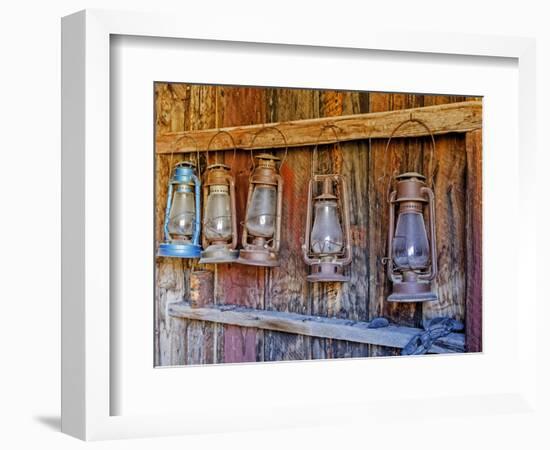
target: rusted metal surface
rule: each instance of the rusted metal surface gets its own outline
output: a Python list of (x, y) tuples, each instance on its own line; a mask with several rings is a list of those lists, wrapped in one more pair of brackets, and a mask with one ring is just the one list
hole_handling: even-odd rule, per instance
[(190, 287), (189, 302), (192, 307), (200, 307), (212, 304), (214, 303), (214, 277), (212, 271), (204, 270), (199, 270), (190, 272)]
[[(388, 269), (388, 277), (392, 282), (392, 293), (386, 301), (405, 302), (437, 301), (437, 296), (431, 291), (431, 282), (437, 274), (437, 249), (435, 229), (435, 220), (434, 195), (432, 190), (426, 185), (424, 176), (415, 172), (410, 172), (396, 176), (396, 188), (390, 195), (390, 215), (388, 229), (388, 248), (386, 262)], [(395, 210), (398, 204), (398, 214), (405, 214), (413, 212), (423, 219), (424, 209), (428, 211), (428, 226), (423, 229), (427, 239), (426, 243), (430, 256), (422, 267), (411, 267), (409, 262), (400, 267), (396, 265), (393, 257), (395, 232), (396, 233), (394, 222)]]

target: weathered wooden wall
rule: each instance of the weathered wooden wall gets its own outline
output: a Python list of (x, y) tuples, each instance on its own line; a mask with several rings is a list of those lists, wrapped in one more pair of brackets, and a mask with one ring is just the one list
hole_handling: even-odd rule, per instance
[[(466, 303), (466, 273), (476, 268), (466, 268), (466, 251), (478, 251), (467, 246), (467, 239), (481, 219), (467, 207), (467, 192), (468, 160), (481, 155), (467, 155), (465, 134), (448, 134), (436, 137), (436, 154), (434, 158), (434, 181), (436, 198), (439, 274), (435, 283), (440, 300), (432, 304), (391, 304), (385, 301), (389, 288), (382, 262), (386, 246), (388, 178), (396, 171), (428, 171), (429, 138), (394, 139), (387, 158), (383, 157), (386, 140), (373, 139), (319, 147), (319, 159), (327, 166), (346, 175), (350, 184), (353, 261), (349, 269), (350, 283), (309, 283), (304, 280), (308, 270), (302, 260), (300, 247), (305, 219), (304, 201), (311, 169), (312, 147), (293, 149), (288, 155), (282, 169), (284, 189), (281, 267), (269, 269), (233, 264), (206, 266), (215, 273), (215, 301), (271, 310), (362, 320), (383, 316), (400, 325), (420, 326), (423, 320), (442, 315), (464, 320)], [(194, 85), (157, 83), (155, 87), (157, 137), (166, 132), (192, 130), (392, 110), (470, 100), (474, 98), (444, 96)], [(179, 259), (157, 258), (155, 357), (155, 365), (170, 365), (373, 356), (398, 354), (392, 348), (256, 329), (171, 318), (166, 315), (166, 304), (188, 298), (189, 273), (197, 263)], [(170, 155), (156, 155), (156, 239), (161, 241)], [(243, 222), (250, 167), (250, 155), (240, 150), (233, 165), (236, 182), (238, 223)], [(209, 159), (231, 163), (233, 152), (210, 153)], [(476, 289), (477, 283), (467, 288)]]

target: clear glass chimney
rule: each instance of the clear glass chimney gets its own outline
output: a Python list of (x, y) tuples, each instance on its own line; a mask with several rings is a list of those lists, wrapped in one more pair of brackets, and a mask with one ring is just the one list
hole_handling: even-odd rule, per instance
[(423, 215), (416, 212), (408, 212), (404, 213), (400, 213), (398, 217), (393, 243), (393, 259), (396, 267), (401, 269), (418, 270), (425, 269), (428, 265), (430, 256), (427, 235)]
[(258, 237), (270, 238), (274, 235), (276, 214), (277, 191), (274, 186), (262, 185), (255, 187), (252, 196), (251, 202), (246, 220), (246, 226), (249, 234)]
[(187, 240), (191, 238), (193, 234), (195, 218), (195, 193), (189, 190), (185, 189), (176, 191), (173, 196), (168, 225), (168, 230), (173, 239), (178, 240)]
[(209, 193), (207, 200), (205, 215), (205, 220), (203, 232), (209, 241), (213, 241), (220, 240), (225, 241), (230, 239), (232, 235), (232, 222), (230, 201), (230, 197), (228, 191), (228, 186), (215, 185), (210, 187)]
[(340, 253), (343, 247), (343, 233), (338, 214), (337, 203), (335, 200), (323, 200), (316, 202), (315, 207), (314, 222), (311, 233), (311, 249), (313, 253), (321, 255), (328, 255)]

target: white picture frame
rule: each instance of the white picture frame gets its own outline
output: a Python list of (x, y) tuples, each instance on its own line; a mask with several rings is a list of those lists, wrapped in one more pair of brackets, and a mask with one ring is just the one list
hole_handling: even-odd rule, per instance
[[(522, 221), (515, 224), (523, 239), (513, 250), (519, 261), (533, 261), (528, 265), (517, 265), (515, 284), (524, 286), (522, 301), (524, 312), (537, 310), (535, 285), (526, 283), (534, 269), (536, 239), (529, 230), (535, 227), (535, 187), (529, 176), (535, 166), (535, 47), (533, 39), (440, 33), (401, 33), (372, 29), (356, 30), (328, 36), (320, 30), (281, 30), (252, 23), (247, 27), (238, 27), (220, 20), (205, 28), (200, 21), (183, 21), (170, 15), (87, 10), (64, 18), (62, 24), (62, 125), (62, 211), (62, 431), (85, 440), (155, 436), (214, 431), (226, 431), (265, 428), (269, 417), (269, 427), (294, 426), (359, 421), (381, 416), (391, 420), (415, 411), (427, 411), (446, 402), (445, 397), (421, 393), (421, 398), (404, 396), (402, 392), (385, 402), (379, 398), (369, 402), (363, 397), (347, 401), (329, 396), (315, 404), (306, 398), (303, 403), (271, 403), (269, 395), (243, 400), (244, 405), (254, 401), (267, 403), (251, 417), (246, 408), (232, 410), (231, 420), (223, 406), (210, 411), (185, 407), (179, 412), (163, 413), (142, 411), (113, 415), (113, 391), (122, 387), (113, 380), (112, 365), (118, 353), (113, 354), (111, 337), (117, 333), (112, 322), (110, 273), (111, 253), (110, 182), (115, 176), (110, 169), (111, 37), (115, 35), (217, 41), (259, 45), (280, 44), (331, 50), (359, 49), (417, 54), (437, 54), (509, 58), (517, 60), (519, 89), (518, 101), (519, 177), (512, 193)], [(533, 344), (536, 340), (536, 329), (522, 310), (518, 310), (516, 328), (517, 377), (500, 393), (464, 392), (464, 397), (455, 400), (453, 415), (467, 416), (475, 406), (477, 414), (495, 414), (506, 408), (518, 414), (536, 410), (536, 357)], [(234, 376), (247, 372), (251, 378), (265, 375), (267, 371), (283, 378), (293, 376), (296, 363), (273, 365), (251, 365), (228, 368)], [(221, 372), (202, 372), (198, 374), (188, 371), (180, 375), (192, 381), (182, 383), (200, 390), (201, 378), (206, 386)], [(323, 372), (337, 376), (359, 370), (362, 361), (323, 365)], [(395, 359), (376, 360), (382, 372), (389, 373), (399, 367)], [(315, 377), (321, 363), (301, 364), (301, 373), (307, 377)], [(458, 360), (445, 359), (444, 364), (457, 366)], [(168, 380), (168, 371), (157, 371), (164, 380)], [(240, 397), (227, 393), (233, 402)], [(418, 377), (428, 368), (419, 369)], [(395, 401), (399, 406), (399, 412), (394, 410)]]

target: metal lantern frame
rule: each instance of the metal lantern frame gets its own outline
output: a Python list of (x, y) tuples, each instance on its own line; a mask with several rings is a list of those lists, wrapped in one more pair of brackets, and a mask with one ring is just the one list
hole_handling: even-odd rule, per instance
[[(221, 130), (212, 136), (208, 144), (206, 159), (208, 164), (208, 153), (212, 143), (219, 135), (228, 135), (233, 145), (233, 160), (230, 166), (220, 163), (215, 163), (207, 166), (204, 176), (203, 190), (204, 206), (203, 217), (202, 238), (203, 250), (201, 254), (200, 264), (207, 264), (230, 263), (235, 262), (239, 256), (239, 250), (237, 250), (238, 238), (235, 191), (235, 180), (231, 170), (234, 165), (236, 153), (236, 144), (231, 134), (225, 130)], [(209, 195), (211, 194), (210, 189), (216, 186), (223, 186), (227, 187), (229, 197), (231, 214), (231, 239), (220, 239), (216, 241), (207, 237), (206, 232), (208, 226), (207, 207)]]
[[(389, 215), (387, 249), (387, 255), (384, 259), (387, 265), (387, 275), (392, 283), (392, 293), (386, 300), (390, 302), (414, 302), (437, 301), (439, 296), (431, 290), (431, 283), (438, 274), (435, 202), (434, 190), (429, 186), (433, 184), (433, 171), (428, 170), (431, 179), (427, 181), (425, 176), (415, 172), (406, 172), (395, 176), (396, 184), (395, 189), (390, 192), (388, 199), (389, 207)], [(425, 225), (429, 248), (429, 261), (424, 270), (404, 270), (396, 265), (393, 258), (393, 248), (396, 229), (396, 217), (395, 210), (399, 207), (398, 214), (408, 212), (415, 212), (424, 215), (426, 207), (427, 209), (428, 227)], [(435, 153), (435, 141), (432, 131), (422, 120), (411, 117), (398, 125), (392, 132), (387, 142), (384, 154), (384, 170), (386, 170), (387, 154), (391, 140), (399, 128), (408, 123), (418, 123), (427, 130), (431, 138), (431, 149), (429, 163), (430, 170)]]
[[(238, 263), (255, 266), (276, 267), (280, 265), (278, 257), (281, 242), (282, 212), (283, 179), (280, 173), (288, 152), (287, 139), (283, 132), (276, 127), (270, 126), (260, 129), (254, 136), (249, 146), (252, 164), (245, 214), (245, 219), (243, 223), (242, 242)], [(262, 186), (273, 186), (277, 189), (275, 215), (275, 225), (272, 239), (265, 241), (260, 237), (256, 237), (248, 231), (247, 222), (255, 188)], [(260, 161), (256, 166), (252, 149), (257, 136), (267, 131), (276, 131), (281, 136), (285, 146), (285, 152), (277, 170), (278, 158), (270, 154), (264, 153), (254, 156)], [(250, 237), (255, 237), (255, 241), (250, 242)]]
[[(201, 192), (200, 169), (200, 162), (198, 146), (196, 140), (190, 136), (184, 135), (177, 140), (175, 146), (184, 139), (190, 139), (194, 142), (196, 149), (196, 164), (187, 160), (179, 162), (172, 168), (173, 153), (172, 151), (169, 166), (171, 171), (168, 183), (167, 201), (163, 226), (164, 236), (164, 241), (159, 246), (157, 256), (184, 258), (199, 258), (201, 251), (200, 241), (201, 223)], [(179, 186), (193, 186), (195, 205), (195, 217), (193, 223), (193, 232), (190, 242), (183, 242), (172, 239), (169, 229), (170, 214), (173, 206), (173, 197)], [(197, 175), (196, 168), (199, 175)]]
[[(304, 262), (311, 267), (311, 272), (306, 279), (310, 282), (347, 282), (350, 278), (343, 274), (344, 267), (350, 264), (352, 260), (351, 235), (349, 203), (349, 193), (345, 176), (338, 174), (321, 174), (315, 173), (315, 158), (318, 148), (317, 142), (313, 150), (311, 176), (308, 186), (308, 198), (304, 242), (302, 246)], [(336, 253), (326, 254), (312, 251), (311, 237), (312, 229), (315, 219), (314, 210), (316, 202), (330, 199), (336, 201), (338, 216), (343, 234), (342, 250)], [(326, 129), (331, 129), (335, 136), (337, 145), (341, 149), (335, 125), (329, 124), (322, 128), (318, 137), (318, 141)], [(314, 186), (321, 183), (323, 187), (321, 195), (314, 197)], [(338, 195), (334, 195), (334, 185), (336, 185)]]

